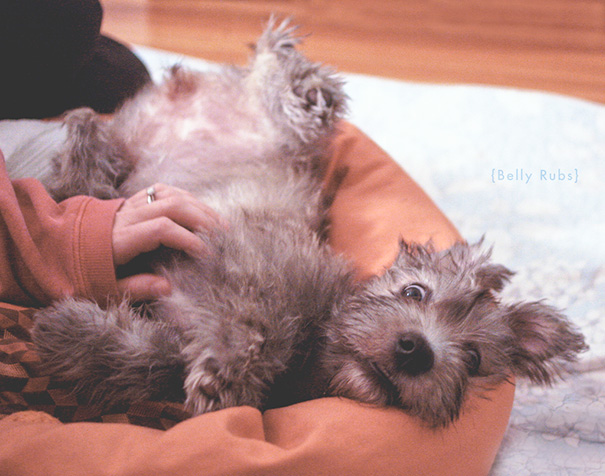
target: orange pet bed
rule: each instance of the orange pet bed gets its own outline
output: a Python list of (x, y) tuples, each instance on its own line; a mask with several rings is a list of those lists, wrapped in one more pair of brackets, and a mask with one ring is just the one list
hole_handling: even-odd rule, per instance
[[(179, 421), (184, 413), (176, 406), (133, 405), (121, 415), (91, 415), (82, 410), (67, 388), (50, 388), (48, 378), (35, 376), (36, 353), (26, 339), (31, 310), (6, 304), (0, 306), (3, 334), (0, 349), (0, 409), (9, 414), (0, 420), (0, 475), (172, 475), (267, 475), (296, 476), (341, 475), (345, 476), (396, 475), (487, 475), (494, 460), (506, 428), (514, 397), (514, 385), (506, 382), (484, 395), (470, 397), (460, 420), (446, 430), (429, 430), (400, 410), (378, 408), (339, 398), (325, 398), (265, 412), (246, 407), (233, 408)], [(438, 248), (447, 247), (460, 238), (456, 230), (418, 186), (375, 144), (350, 124), (342, 124), (343, 132), (335, 144), (329, 177), (345, 166), (348, 172), (339, 187), (332, 209), (331, 241), (334, 248), (353, 259), (361, 279), (379, 272), (394, 259), (400, 236), (408, 241), (425, 242), (431, 239)], [(44, 388), (46, 397), (59, 396), (61, 411), (49, 402), (27, 398), (37, 394), (36, 389)], [(64, 421), (89, 420), (64, 423), (46, 413), (35, 412), (31, 409), (51, 411)], [(72, 411), (66, 411), (66, 401), (72, 398)]]

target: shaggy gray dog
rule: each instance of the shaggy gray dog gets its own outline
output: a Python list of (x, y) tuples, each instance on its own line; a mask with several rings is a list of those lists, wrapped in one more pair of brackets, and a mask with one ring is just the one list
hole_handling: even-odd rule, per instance
[(445, 426), (457, 418), (470, 389), (490, 387), (516, 373), (546, 383), (585, 347), (583, 339), (559, 312), (541, 303), (503, 305), (496, 296), (512, 273), (491, 261), (481, 247), (459, 244), (444, 253), (402, 243), (400, 256), (384, 275), (360, 284), (353, 280), (350, 265), (333, 253), (322, 237), (329, 197), (321, 194), (321, 180), (327, 159), (327, 146), (346, 107), (341, 81), (330, 69), (311, 63), (294, 49), (298, 42), (287, 22), (277, 26), (272, 20), (256, 45), (254, 54), (247, 68), (226, 67), (202, 75), (175, 67), (162, 85), (152, 85), (122, 107), (110, 121), (102, 121), (91, 110), (76, 110), (68, 115), (69, 145), (57, 162), (54, 195), (59, 198), (80, 194), (107, 198), (131, 195), (157, 181), (187, 189), (226, 218), (231, 226), (200, 234), (211, 253), (197, 259), (164, 249), (145, 257), (149, 267), (171, 279), (173, 294), (138, 308), (122, 302), (103, 309), (94, 302), (67, 299), (37, 313), (33, 336), (50, 375), (77, 382), (77, 390), (100, 404), (110, 405), (152, 398), (182, 398), (194, 415), (239, 404), (265, 408), (324, 395), (339, 395), (381, 405), (397, 405), (433, 427)]

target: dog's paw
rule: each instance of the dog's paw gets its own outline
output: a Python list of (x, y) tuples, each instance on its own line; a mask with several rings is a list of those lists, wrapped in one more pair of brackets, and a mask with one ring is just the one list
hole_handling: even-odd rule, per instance
[(314, 115), (324, 120), (329, 116), (334, 102), (334, 97), (336, 93), (332, 85), (317, 71), (312, 70), (294, 81), (292, 92), (299, 99), (301, 108), (306, 112), (310, 112)]
[(186, 398), (185, 405), (187, 409), (196, 415), (231, 407), (245, 405), (256, 407), (260, 407), (264, 397), (265, 385), (252, 376), (247, 374), (245, 369), (232, 367), (224, 363), (220, 364), (211, 357), (193, 363), (190, 368), (184, 384)]
[(324, 135), (330, 133), (335, 123), (345, 113), (345, 102), (346, 98), (342, 90), (342, 81), (327, 68), (306, 62), (291, 76), (290, 93), (282, 99), (282, 108), (290, 126), (304, 143), (310, 143), (317, 140)]
[(185, 405), (186, 409), (190, 411), (195, 415), (217, 410), (223, 408), (220, 397), (221, 385), (217, 382), (209, 375), (199, 375), (195, 378), (190, 376), (186, 379), (184, 387), (186, 396)]
[(221, 377), (219, 370), (211, 359), (197, 363), (190, 370), (184, 384), (184, 388), (186, 396), (185, 407), (194, 414), (201, 414), (237, 405), (236, 400), (229, 390), (231, 386), (225, 379)]

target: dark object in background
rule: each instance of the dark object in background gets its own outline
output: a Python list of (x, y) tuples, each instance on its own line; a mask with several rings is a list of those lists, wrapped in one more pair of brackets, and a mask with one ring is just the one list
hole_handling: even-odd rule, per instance
[(1, 0), (0, 5), (0, 110), (0, 119), (35, 118), (53, 117), (73, 108), (88, 106), (101, 113), (112, 113), (123, 101), (151, 79), (145, 67), (127, 47), (100, 34), (103, 11), (99, 0)]

